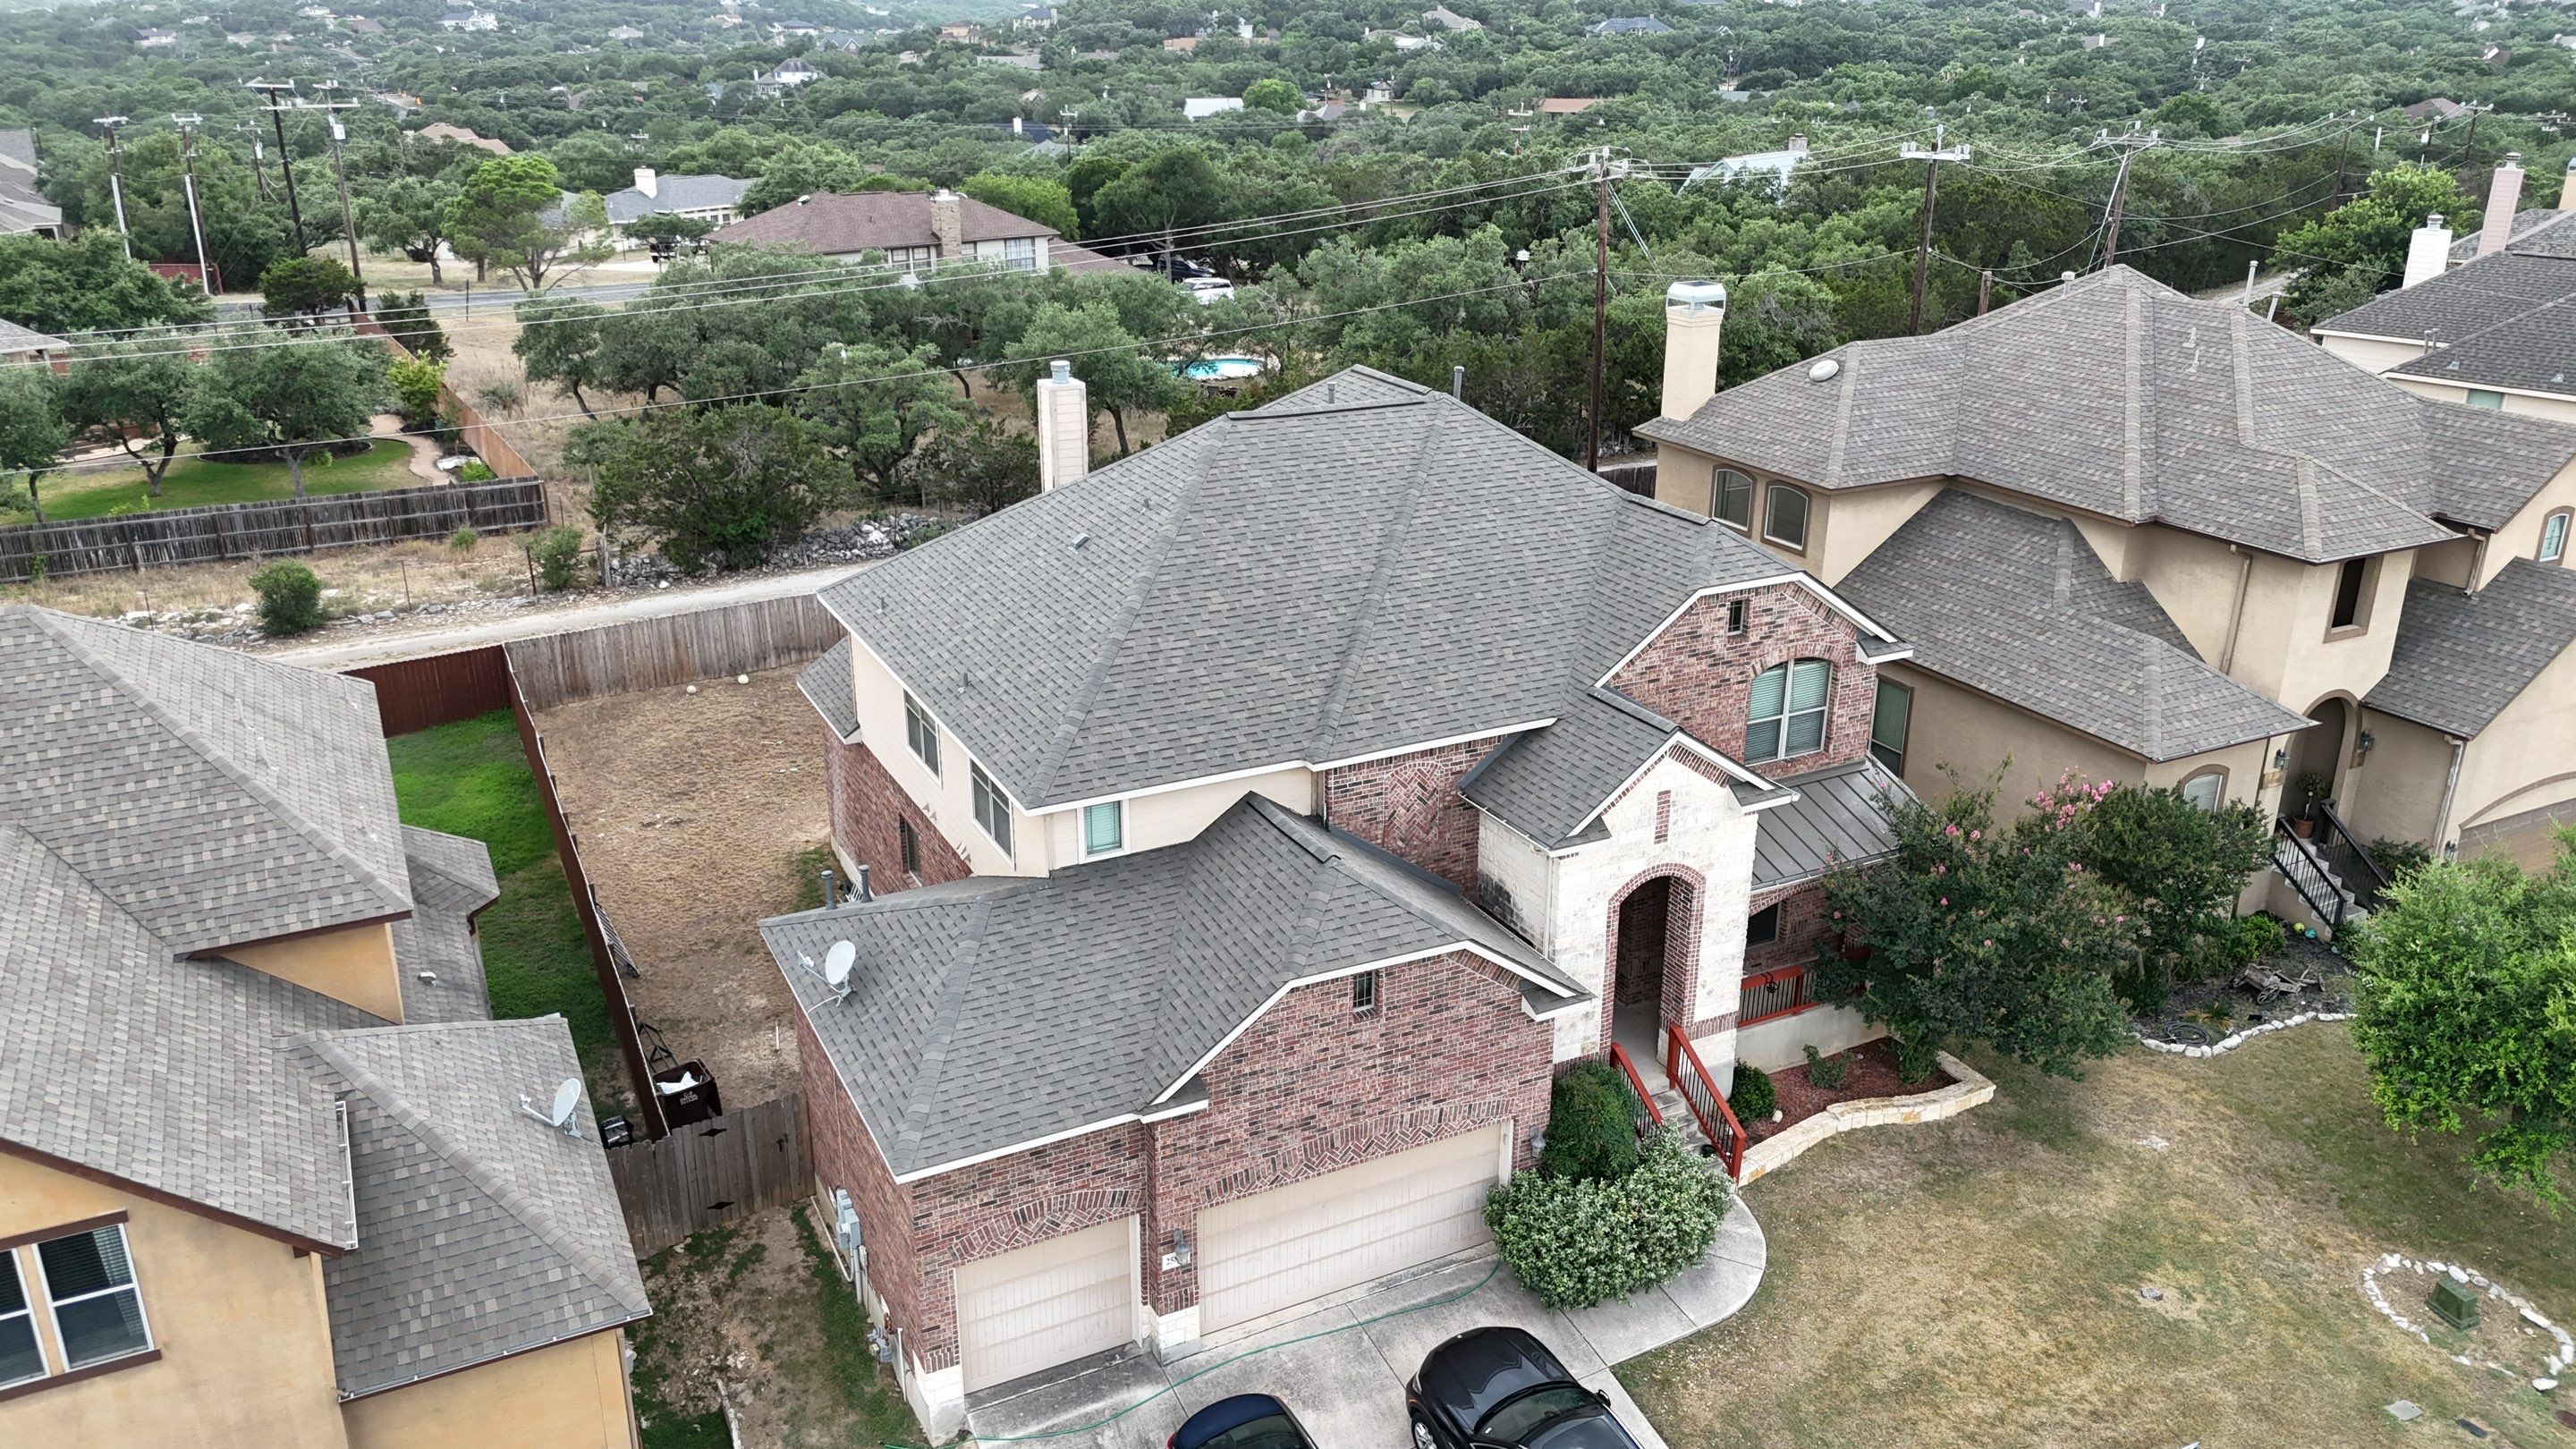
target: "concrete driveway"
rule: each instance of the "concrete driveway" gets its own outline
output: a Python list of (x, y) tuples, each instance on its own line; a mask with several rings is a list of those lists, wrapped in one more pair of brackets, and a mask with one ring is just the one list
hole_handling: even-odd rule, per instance
[(1532, 1331), (1585, 1385), (1607, 1393), (1619, 1418), (1645, 1449), (1667, 1448), (1610, 1371), (1612, 1366), (1730, 1317), (1752, 1296), (1768, 1259), (1763, 1232), (1739, 1197), (1729, 1209), (1711, 1251), (1699, 1265), (1634, 1299), (1566, 1313), (1542, 1307), (1489, 1252), (1430, 1265), (1216, 1335), (1217, 1340), (1166, 1365), (1139, 1349), (1071, 1365), (1059, 1373), (997, 1388), (970, 1399), (969, 1432), (987, 1442), (1036, 1438), (1050, 1449), (1158, 1449), (1191, 1412), (1240, 1392), (1268, 1392), (1288, 1403), (1323, 1449), (1410, 1449), (1402, 1388), (1432, 1347), (1474, 1327), (1511, 1324)]

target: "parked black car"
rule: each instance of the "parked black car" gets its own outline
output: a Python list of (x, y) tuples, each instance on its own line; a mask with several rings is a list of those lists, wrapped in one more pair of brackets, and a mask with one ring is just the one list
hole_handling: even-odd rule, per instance
[(1243, 1394), (1218, 1401), (1190, 1417), (1167, 1441), (1167, 1449), (1313, 1449), (1311, 1440), (1286, 1406), (1277, 1398), (1262, 1394)]
[(1638, 1444), (1610, 1413), (1607, 1396), (1581, 1387), (1558, 1359), (1532, 1335), (1518, 1328), (1486, 1327), (1460, 1335), (1433, 1349), (1406, 1390), (1414, 1449), (1638, 1449)]

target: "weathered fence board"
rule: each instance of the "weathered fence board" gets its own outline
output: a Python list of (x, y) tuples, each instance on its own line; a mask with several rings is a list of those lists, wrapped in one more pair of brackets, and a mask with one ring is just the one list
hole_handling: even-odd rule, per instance
[(756, 601), (515, 641), (506, 645), (512, 674), (531, 708), (541, 711), (599, 696), (670, 686), (809, 662), (837, 643), (846, 631), (812, 595)]
[(800, 1094), (792, 1093), (673, 1131), (669, 1136), (611, 1149), (606, 1153), (637, 1257), (650, 1257), (703, 1230), (732, 1222), (762, 1209), (803, 1199), (813, 1192), (810, 1153)]
[(508, 659), (499, 644), (449, 653), (412, 658), (347, 671), (351, 676), (367, 680), (376, 686), (382, 733), (389, 738), (467, 719), (512, 706)]
[(483, 533), (544, 527), (549, 518), (545, 485), (532, 477), (233, 504), (166, 509), (102, 518), (0, 527), (0, 581), (27, 581), (40, 571), (49, 577), (295, 554), (330, 548), (447, 536), (466, 526)]

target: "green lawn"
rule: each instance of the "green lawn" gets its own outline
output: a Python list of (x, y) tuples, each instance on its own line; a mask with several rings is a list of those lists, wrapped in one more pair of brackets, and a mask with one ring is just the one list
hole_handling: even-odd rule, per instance
[[(292, 498), (292, 483), (285, 463), (221, 463), (190, 455), (177, 459), (166, 475), (163, 497), (150, 498), (140, 469), (52, 473), (38, 480), (48, 522), (95, 518), (119, 513)], [(420, 485), (408, 466), (410, 447), (404, 440), (388, 438), (373, 443), (366, 453), (339, 457), (317, 453), (303, 463), (307, 495), (340, 494)], [(8, 517), (17, 522), (30, 521), (33, 515), (21, 507)]]
[(629, 1099), (609, 1015), (534, 779), (509, 710), (388, 740), (401, 818), (407, 824), (481, 840), (490, 852), (502, 894), (478, 919), (493, 1014), (506, 1019), (560, 1013), (566, 1018), (585, 1065), (594, 1099), (605, 1110)]
[[(2345, 1028), (2304, 1026), (2205, 1062), (2130, 1051), (2069, 1083), (1980, 1059), (1999, 1087), (1994, 1102), (1942, 1125), (1868, 1130), (1829, 1141), (1745, 1193), (1769, 1237), (1770, 1268), (1756, 1298), (1735, 1320), (1624, 1366), (1620, 1375), (1668, 1441), (1678, 1446), (2003, 1445), (2378, 1445), (2475, 1442), (2450, 1420), (2470, 1416), (2521, 1447), (2576, 1444), (2528, 1384), (2462, 1365), (2390, 1326), (2361, 1295), (2360, 1273), (2384, 1251), (2459, 1262), (2489, 1274), (2562, 1322), (2576, 1318), (2576, 1212), (2554, 1215), (2474, 1180), (2461, 1138), (2408, 1139), (2381, 1126)], [(2426, 1407), (2429, 1419), (2401, 1427), (2382, 1407), (2403, 1397)]]

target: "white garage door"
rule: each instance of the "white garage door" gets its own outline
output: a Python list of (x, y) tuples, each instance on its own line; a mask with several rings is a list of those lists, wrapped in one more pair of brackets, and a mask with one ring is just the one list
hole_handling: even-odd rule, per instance
[(1199, 1213), (1201, 1329), (1208, 1332), (1486, 1242), (1483, 1202), (1499, 1175), (1506, 1126), (1482, 1129)]
[(1134, 1218), (1129, 1217), (958, 1268), (955, 1275), (961, 1361), (966, 1389), (972, 1391), (1004, 1382), (1133, 1341), (1139, 1299), (1135, 1277)]

